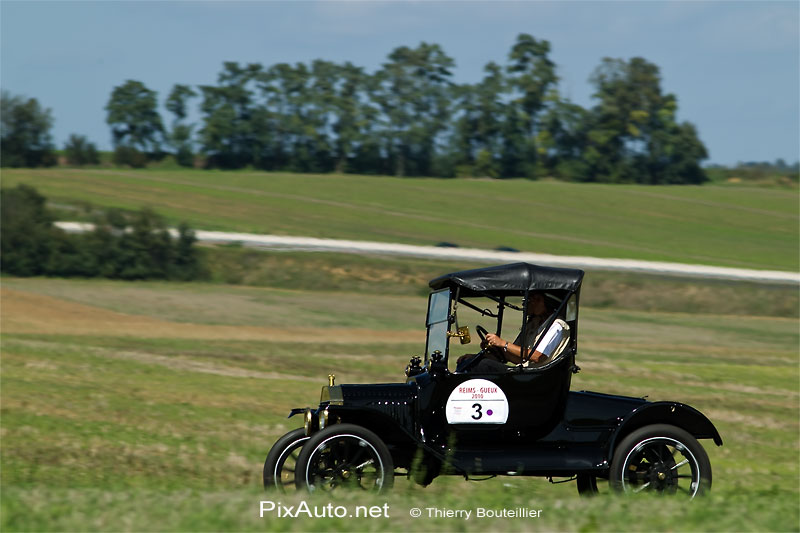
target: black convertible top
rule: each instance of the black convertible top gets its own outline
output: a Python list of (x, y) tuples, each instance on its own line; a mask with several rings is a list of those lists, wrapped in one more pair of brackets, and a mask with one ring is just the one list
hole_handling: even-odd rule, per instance
[(461, 287), (461, 296), (467, 296), (471, 294), (490, 293), (501, 295), (521, 295), (527, 290), (579, 290), (584, 274), (583, 270), (541, 266), (525, 263), (515, 263), (505, 265), (468, 270), (447, 274), (429, 281), (429, 285), (434, 291), (448, 287)]

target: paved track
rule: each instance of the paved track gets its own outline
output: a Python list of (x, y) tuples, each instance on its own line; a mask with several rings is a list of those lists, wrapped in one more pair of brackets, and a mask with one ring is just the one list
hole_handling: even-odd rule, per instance
[[(608, 270), (650, 273), (681, 276), (780, 283), (800, 284), (800, 273), (796, 272), (745, 269), (676, 263), (575, 256), (561, 256), (546, 254), (522, 252), (507, 252), (467, 248), (423, 246), (361, 241), (222, 232), (196, 230), (196, 237), (202, 242), (223, 243), (238, 242), (245, 246), (263, 249), (280, 250), (324, 251), (346, 253), (379, 254), (454, 260), (463, 260), (493, 263), (527, 262), (545, 265), (578, 268), (589, 270)], [(67, 231), (78, 232), (91, 230), (93, 225), (71, 222), (56, 222), (58, 226)]]

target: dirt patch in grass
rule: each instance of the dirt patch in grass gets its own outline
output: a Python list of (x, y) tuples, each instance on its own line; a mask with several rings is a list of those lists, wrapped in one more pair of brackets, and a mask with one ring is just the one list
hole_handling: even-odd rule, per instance
[(321, 378), (284, 374), (276, 372), (265, 372), (239, 368), (182, 358), (170, 357), (142, 352), (118, 351), (92, 349), (91, 352), (110, 358), (121, 359), (162, 366), (174, 370), (204, 373), (231, 377), (265, 379), (286, 379), (296, 381), (305, 381), (318, 383)]
[(88, 305), (67, 301), (49, 296), (11, 289), (3, 287), (0, 291), (2, 306), (0, 310), (0, 327), (3, 333), (125, 336), (147, 338), (181, 338), (204, 339), (261, 340), (285, 342), (318, 340), (336, 344), (393, 343), (407, 342), (416, 343), (424, 342), (424, 331), (400, 331), (341, 328), (298, 327), (278, 328), (246, 326), (208, 325), (175, 322), (116, 312)]
[[(279, 379), (312, 382), (316, 383), (321, 380), (317, 377), (311, 377), (275, 372), (267, 372), (218, 364), (179, 357), (173, 357), (138, 351), (123, 351), (77, 345), (60, 345), (63, 349), (80, 350), (105, 358), (133, 361), (146, 364), (160, 366), (174, 370), (185, 371), (241, 378), (270, 379)], [(26, 368), (42, 370), (57, 370), (57, 365), (47, 361), (33, 361), (25, 363)], [(53, 343), (30, 340), (17, 341), (22, 345), (49, 348)]]

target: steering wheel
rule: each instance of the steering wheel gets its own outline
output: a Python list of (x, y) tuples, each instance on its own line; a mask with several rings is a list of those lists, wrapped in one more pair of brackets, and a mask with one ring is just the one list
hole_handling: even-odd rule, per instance
[(475, 329), (479, 336), (481, 340), (481, 345), (483, 349), (485, 342), (486, 344), (486, 336), (488, 332), (484, 327), (480, 325), (476, 325)]
[(482, 325), (476, 325), (475, 330), (478, 334), (481, 340), (481, 351), (480, 351), (472, 357), (464, 360), (458, 364), (455, 370), (455, 373), (462, 373), (467, 371), (483, 359), (487, 351), (486, 339), (486, 335), (488, 332)]

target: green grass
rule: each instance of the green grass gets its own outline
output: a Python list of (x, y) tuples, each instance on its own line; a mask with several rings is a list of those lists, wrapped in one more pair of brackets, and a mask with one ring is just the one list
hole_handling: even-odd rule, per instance
[[(574, 483), (552, 485), (539, 478), (498, 478), (479, 483), (441, 476), (425, 489), (398, 478), (394, 492), (386, 495), (343, 494), (334, 496), (270, 495), (260, 490), (261, 464), (273, 441), (300, 422), (285, 419), (290, 408), (315, 404), (329, 371), (336, 372), (338, 383), (399, 382), (408, 357), (422, 350), (422, 343), (388, 335), (423, 329), (425, 297), (409, 294), (374, 294), (345, 290), (326, 292), (202, 284), (135, 283), (4, 278), (0, 375), (1, 476), (0, 527), (4, 531), (386, 531), (532, 531), (799, 531), (799, 337), (797, 319), (689, 312), (662, 312), (582, 306), (578, 364), (583, 368), (573, 379), (573, 389), (682, 401), (708, 414), (726, 443), (719, 448), (704, 440), (715, 478), (710, 496), (691, 502), (666, 498), (578, 497)], [(387, 505), (390, 517), (333, 519), (258, 517), (259, 501), (271, 499), (289, 505), (341, 506), (354, 513), (356, 505)], [(541, 508), (543, 514), (537, 519), (411, 518), (411, 509)], [(325, 314), (328, 320), (315, 326), (323, 334), (287, 339), (270, 338), (272, 329), (251, 338), (239, 338), (235, 332), (260, 327), (301, 331)], [(10, 293), (46, 297), (64, 307), (26, 309)], [(369, 324), (378, 339), (352, 343), (343, 334), (357, 324)], [(110, 317), (88, 332), (63, 332), (61, 327), (81, 320), (94, 321), (105, 313)], [(126, 325), (147, 318), (164, 326), (148, 334), (132, 335)], [(19, 330), (23, 313), (35, 313), (41, 327), (33, 333)], [(473, 316), (465, 322), (472, 327), (481, 320)], [(216, 327), (229, 334), (208, 335)]]
[[(195, 228), (393, 242), (430, 245), (446, 241), (469, 247), (490, 248), (508, 246), (531, 252), (656, 260), (762, 269), (797, 270), (800, 265), (797, 252), (799, 212), (796, 188), (780, 189), (728, 185), (696, 187), (588, 185), (550, 181), (406, 179), (344, 175), (306, 175), (275, 173), (186, 170), (153, 170), (57, 169), (8, 169), (3, 172), (4, 187), (24, 183), (35, 186), (57, 206), (91, 205), (129, 209), (151, 206), (173, 222), (184, 220)], [(80, 209), (67, 212), (81, 219)]]
[[(486, 264), (395, 257), (306, 252), (267, 252), (238, 247), (223, 246), (204, 249), (215, 282), (267, 287), (322, 291), (339, 291), (381, 294), (427, 296), (428, 281), (446, 272), (486, 266)], [(797, 316), (800, 311), (800, 292), (796, 284), (764, 284), (707, 279), (693, 279), (638, 273), (587, 271), (583, 284), (581, 299), (584, 304), (593, 307), (637, 310), (756, 315), (763, 316)]]

